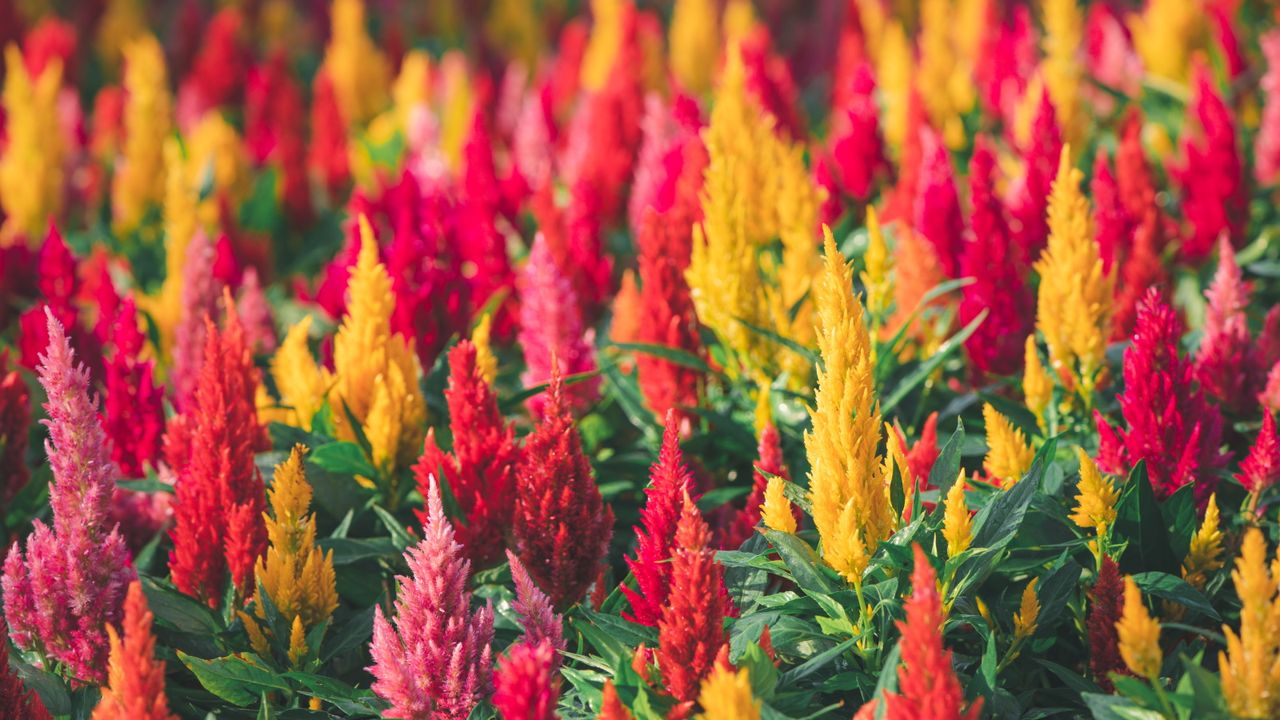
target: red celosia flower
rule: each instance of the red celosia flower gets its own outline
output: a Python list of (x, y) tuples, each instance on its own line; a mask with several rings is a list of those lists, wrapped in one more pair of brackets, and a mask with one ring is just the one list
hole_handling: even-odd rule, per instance
[(556, 710), (559, 700), (561, 679), (557, 669), (556, 654), (549, 641), (544, 640), (536, 644), (520, 642), (512, 646), (506, 655), (499, 659), (494, 677), (493, 705), (504, 720), (553, 720), (558, 717)]
[(905, 621), (896, 621), (902, 636), (899, 644), (902, 664), (898, 669), (898, 693), (885, 693), (885, 717), (889, 720), (919, 720), (924, 717), (933, 720), (976, 720), (981, 714), (982, 698), (976, 700), (964, 711), (964, 694), (952, 665), (951, 651), (945, 648), (943, 641), (944, 616), (935, 573), (927, 557), (919, 546), (915, 544), (911, 597), (904, 602)]
[(1123, 122), (1115, 156), (1115, 175), (1121, 203), (1131, 219), (1141, 219), (1155, 202), (1155, 182), (1147, 162), (1141, 138), (1143, 122), (1141, 113), (1135, 108), (1128, 114)]
[(926, 487), (934, 464), (940, 455), (940, 451), (937, 440), (937, 428), (938, 414), (935, 410), (927, 417), (921, 431), (919, 439), (913, 444), (908, 446), (900, 430), (895, 429), (904, 448), (910, 448), (905, 451), (908, 468), (917, 483), (917, 488), (922, 489)]
[(852, 75), (851, 84), (844, 104), (833, 106), (828, 148), (834, 179), (841, 193), (861, 203), (868, 201), (877, 182), (892, 175), (892, 168), (886, 156), (884, 143), (881, 133), (875, 96), (876, 84), (870, 64), (862, 61)]
[(1259, 43), (1266, 62), (1267, 70), (1260, 82), (1261, 94), (1265, 98), (1254, 146), (1254, 159), (1255, 179), (1259, 184), (1268, 185), (1275, 183), (1280, 176), (1280, 29), (1273, 29), (1260, 36)]
[(186, 81), (197, 95), (196, 105), (201, 108), (214, 108), (235, 101), (243, 90), (250, 57), (245, 41), (244, 21), (240, 11), (233, 7), (225, 7), (217, 12), (207, 26), (190, 74)]
[(1095, 418), (1100, 438), (1098, 465), (1106, 472), (1123, 475), (1140, 460), (1146, 460), (1149, 478), (1157, 494), (1164, 498), (1185, 484), (1194, 483), (1197, 499), (1206, 500), (1217, 484), (1215, 472), (1227, 459), (1219, 450), (1222, 421), (1217, 409), (1207, 402), (1195, 381), (1193, 364), (1179, 355), (1178, 344), (1182, 335), (1182, 326), (1176, 314), (1164, 301), (1157, 290), (1151, 289), (1139, 306), (1132, 343), (1124, 352), (1123, 367), (1124, 391), (1118, 398), (1125, 425), (1122, 429), (1115, 429), (1095, 410)]
[(311, 174), (325, 189), (331, 199), (339, 197), (343, 188), (351, 180), (347, 148), (347, 127), (342, 115), (333, 83), (326, 72), (322, 70), (315, 76), (310, 117), (311, 134), (307, 162)]
[(1119, 640), (1115, 625), (1122, 616), (1123, 586), (1118, 566), (1110, 557), (1104, 556), (1095, 584), (1089, 593), (1090, 606), (1087, 624), (1090, 658), (1090, 668), (1094, 681), (1107, 692), (1111, 692), (1113, 687), (1110, 677), (1110, 673), (1127, 673), (1126, 666), (1119, 652)]
[(1230, 0), (1223, 2), (1208, 2), (1204, 8), (1208, 16), (1215, 41), (1224, 62), (1227, 81), (1234, 83), (1247, 71), (1247, 62), (1237, 30), (1236, 20), (1233, 16), (1233, 9), (1239, 9), (1239, 0)]
[[(667, 214), (647, 213), (637, 240), (639, 271), (641, 280), (639, 320), (637, 338), (641, 343), (671, 347), (700, 357), (703, 351), (695, 309), (683, 271), (688, 267), (693, 219), (678, 204)], [(636, 359), (639, 374), (638, 385), (652, 411), (661, 418), (673, 409), (683, 417), (688, 413), (684, 408), (697, 406), (702, 375), (696, 369), (645, 353), (638, 353)]]
[(9, 356), (7, 350), (0, 353), (0, 507), (6, 507), (20, 489), (26, 485), (29, 479), (29, 470), (25, 461), (31, 417), (29, 391), (19, 372), (8, 368)]
[(1140, 301), (1149, 288), (1155, 287), (1162, 292), (1168, 291), (1169, 278), (1158, 248), (1164, 245), (1163, 234), (1167, 224), (1164, 217), (1153, 204), (1148, 209), (1143, 221), (1134, 229), (1133, 242), (1120, 268), (1111, 322), (1111, 340), (1120, 341), (1132, 334)]
[(961, 275), (973, 278), (973, 282), (963, 288), (958, 320), (967, 325), (985, 310), (988, 316), (963, 344), (977, 376), (1014, 374), (1021, 369), (1024, 358), (1024, 342), (1034, 323), (1034, 300), (1025, 281), (1025, 267), (1012, 241), (1003, 205), (996, 193), (996, 159), (989, 142), (982, 136), (978, 136), (970, 163), (971, 238), (963, 247)]
[(668, 413), (659, 458), (650, 471), (650, 480), (645, 492), (645, 504), (640, 513), (640, 525), (634, 528), (637, 540), (634, 558), (626, 558), (627, 565), (636, 579), (637, 589), (623, 585), (622, 590), (632, 609), (623, 616), (642, 625), (657, 626), (670, 591), (673, 546), (684, 495), (689, 492), (693, 482), (692, 474), (684, 462), (679, 445), (679, 421), (674, 413)]
[[(513, 216), (516, 209), (508, 207), (496, 177), (486, 120), (478, 112), (471, 133), (463, 149), (464, 162), (463, 179), (464, 195), (457, 210), (454, 247), (458, 255), (457, 264), (473, 266), (475, 270), (460, 274), (468, 280), (471, 300), (475, 307), (483, 307), (496, 293), (515, 294), (516, 278), (507, 253), (505, 239), (496, 226), (499, 212)], [(492, 330), (494, 337), (505, 341), (511, 338), (516, 327), (516, 303), (509, 299), (498, 308), (494, 317)]]
[[(422, 456), (414, 467), (415, 478), (424, 497), (432, 475), (438, 477), (449, 489), (465, 517), (465, 524), (458, 526), (457, 533), (473, 563), (479, 567), (487, 566), (501, 558), (515, 503), (515, 474), (519, 451), (512, 426), (504, 423), (495, 395), (476, 363), (476, 348), (469, 340), (461, 340), (449, 353), (449, 384), (445, 392), (453, 441), (452, 453), (445, 453), (436, 443), (434, 428), (428, 431)], [(419, 519), (425, 523), (426, 515), (419, 511)]]
[(778, 129), (786, 136), (794, 140), (803, 139), (805, 132), (805, 123), (799, 107), (797, 89), (786, 60), (774, 51), (768, 26), (758, 22), (741, 41), (740, 49), (745, 77), (745, 89), (754, 98), (761, 108), (775, 119)]
[(176, 720), (176, 716), (170, 713), (165, 692), (165, 664), (155, 658), (155, 639), (152, 633), (153, 618), (139, 582), (135, 580), (129, 586), (124, 605), (124, 616), (121, 633), (117, 634), (113, 628), (108, 628), (111, 647), (108, 682), (92, 715), (92, 720)]
[(710, 531), (687, 492), (683, 496), (670, 565), (670, 586), (667, 602), (663, 605), (659, 624), (658, 662), (667, 691), (679, 702), (689, 702), (696, 699), (702, 681), (712, 669), (717, 655), (727, 639), (722, 627), (726, 611), (724, 595), (710, 590), (722, 585), (722, 567), (716, 562), (710, 542)]
[(651, 209), (659, 213), (666, 213), (676, 202), (677, 187), (686, 172), (686, 165), (698, 158), (685, 150), (690, 143), (702, 144), (697, 135), (702, 123), (697, 101), (679, 94), (669, 104), (656, 94), (650, 94), (645, 98), (644, 113), (641, 123), (643, 141), (638, 154), (628, 205), (628, 222), (633, 234), (639, 237), (646, 212)]
[(1122, 202), (1118, 185), (1105, 148), (1099, 148), (1095, 158), (1093, 174), (1090, 186), (1093, 208), (1093, 222), (1100, 255), (1103, 263), (1104, 272), (1110, 272), (1112, 267), (1128, 250), (1128, 244), (1133, 232), (1130, 216)]
[(633, 717), (618, 695), (612, 680), (606, 680), (602, 693), (601, 708), (596, 720), (633, 720)]
[(988, 3), (987, 22), (974, 71), (974, 78), (979, 90), (979, 98), (987, 111), (1008, 123), (1013, 120), (1017, 106), (1039, 62), (1038, 40), (1029, 6), (1021, 3)]
[(900, 220), (909, 225), (915, 221), (915, 204), (919, 191), (919, 181), (923, 159), (922, 135), (927, 126), (924, 104), (917, 88), (913, 85), (907, 98), (906, 131), (899, 153), (897, 182), (888, 199), (881, 221), (886, 224), (892, 221)]
[(1243, 160), (1237, 142), (1235, 123), (1230, 110), (1214, 85), (1211, 73), (1203, 62), (1196, 62), (1194, 73), (1194, 100), (1188, 107), (1188, 114), (1182, 139), (1183, 164), (1172, 171), (1182, 188), (1184, 216), (1191, 227), (1191, 235), (1185, 238), (1181, 250), (1182, 257), (1191, 264), (1201, 261), (1211, 253), (1220, 236), (1225, 234), (1236, 247), (1245, 240), (1245, 228), (1248, 218), (1248, 189), (1245, 184)]
[(517, 473), (517, 496), (512, 528), (516, 552), (531, 575), (559, 609), (564, 609), (581, 599), (603, 563), (612, 532), (613, 514), (601, 497), (571, 414), (565, 404), (563, 382), (557, 370), (553, 369), (550, 388), (541, 421), (526, 441)]
[(306, 224), (311, 219), (311, 200), (307, 169), (305, 130), (306, 116), (302, 93), (289, 69), (286, 54), (278, 51), (271, 59), (252, 69), (248, 76), (245, 92), (245, 142), (252, 158), (259, 164), (272, 163), (278, 170), (281, 201), (290, 219), (299, 224)]
[(201, 365), (207, 349), (206, 338), (207, 319), (217, 316), (217, 305), (220, 292), (213, 271), (215, 252), (207, 234), (201, 229), (197, 229), (187, 248), (183, 264), (183, 279), (178, 323), (174, 331), (174, 341), (171, 353), (170, 379), (174, 389), (174, 401), (179, 412), (186, 412), (193, 401), (200, 378)]
[(35, 370), (48, 344), (46, 306), (66, 330), (78, 357), (88, 369), (95, 381), (102, 377), (101, 343), (80, 324), (76, 299), (80, 292), (81, 285), (78, 275), (78, 262), (64, 241), (56, 226), (52, 225), (38, 254), (37, 278), (36, 282), (41, 300), (19, 317), (19, 341), (21, 365), (30, 369)]
[(42, 274), (37, 269), (38, 260), (36, 254), (24, 243), (19, 243), (0, 248), (0, 328), (7, 328), (14, 317), (19, 305), (25, 299), (35, 296), (38, 291), (38, 280)]
[(1274, 484), (1280, 477), (1280, 439), (1277, 434), (1275, 422), (1271, 411), (1264, 411), (1262, 426), (1253, 445), (1235, 477), (1250, 493), (1259, 493)]
[[(229, 302), (226, 327), (222, 332), (207, 320), (205, 355), (191, 406), (167, 433), (166, 456), (178, 478), (174, 508), (175, 525), (170, 534), (174, 545), (170, 555), (170, 571), (176, 588), (216, 608), (221, 601), (228, 572), (241, 594), (251, 592), (252, 564), (266, 548), (266, 533), (262, 518), (265, 502), (262, 478), (254, 462), (254, 452), (264, 449), (265, 435), (256, 418), (255, 400), (258, 378), (237, 314)], [(178, 442), (185, 434), (185, 457), (177, 457)]]
[(1213, 398), (1229, 413), (1239, 415), (1253, 412), (1256, 395), (1263, 387), (1264, 361), (1250, 335), (1246, 313), (1249, 297), (1249, 287), (1243, 280), (1230, 243), (1224, 235), (1219, 241), (1219, 265), (1206, 295), (1207, 302), (1201, 342), (1195, 356), (1196, 374), (1206, 394)]
[(912, 225), (915, 230), (931, 243), (948, 277), (957, 277), (963, 246), (964, 222), (956, 187), (954, 171), (949, 153), (940, 136), (930, 128), (924, 128), (922, 132), (922, 159), (918, 181)]
[(106, 364), (105, 395), (103, 426), (112, 442), (113, 458), (126, 478), (143, 477), (145, 465), (155, 463), (160, 457), (164, 424), (163, 390), (154, 383), (154, 360), (143, 357), (146, 338), (140, 326), (134, 301), (131, 295), (125, 299), (115, 318), (113, 335), (114, 351)]
[(41, 19), (26, 35), (23, 41), (23, 53), (28, 72), (34, 77), (39, 76), (47, 65), (54, 60), (61, 61), (64, 81), (75, 74), (73, 64), (77, 46), (77, 34), (74, 26), (51, 14)]
[[(1137, 96), (1141, 93), (1142, 61), (1134, 48), (1125, 20), (1118, 7), (1103, 3), (1089, 5), (1085, 21), (1085, 66), (1087, 74), (1098, 81), (1102, 86), (1125, 95)], [(1103, 116), (1117, 106), (1116, 97), (1099, 89), (1087, 88), (1086, 92), (1096, 112)]]
[[(26, 688), (21, 678), (8, 662), (6, 652), (6, 661), (0, 664), (0, 720), (51, 720), (51, 716), (36, 693)], [(3, 613), (0, 613), (0, 639), (5, 639), (10, 634)]]
[(1011, 215), (1011, 230), (1023, 264), (1029, 264), (1038, 258), (1048, 239), (1047, 207), (1052, 183), (1056, 176), (1062, 149), (1063, 141), (1055, 110), (1046, 88), (1042, 90), (1040, 100), (1032, 121), (1031, 140), (1021, 151), (1025, 174), (1013, 188), (1008, 202)]

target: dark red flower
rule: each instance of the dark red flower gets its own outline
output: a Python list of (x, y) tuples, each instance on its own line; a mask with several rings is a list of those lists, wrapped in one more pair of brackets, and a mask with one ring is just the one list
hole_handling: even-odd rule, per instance
[(198, 95), (197, 101), (200, 107), (213, 108), (236, 101), (244, 89), (250, 57), (245, 41), (244, 21), (240, 11), (233, 7), (224, 7), (215, 14), (206, 27), (203, 40), (200, 45), (187, 81)]
[(722, 585), (723, 569), (715, 559), (708, 527), (687, 492), (683, 496), (670, 564), (670, 587), (667, 601), (662, 608), (659, 626), (658, 663), (666, 689), (679, 702), (690, 702), (697, 698), (701, 682), (713, 668), (717, 656), (727, 640), (722, 626), (726, 611), (724, 596), (709, 589)]
[(1113, 687), (1110, 673), (1127, 673), (1126, 666), (1119, 652), (1119, 640), (1115, 625), (1121, 619), (1123, 602), (1123, 586), (1118, 566), (1110, 557), (1104, 556), (1095, 584), (1089, 593), (1090, 606), (1087, 623), (1090, 657), (1090, 669), (1094, 680), (1106, 692), (1111, 692)]
[(115, 317), (113, 336), (114, 350), (106, 364), (105, 381), (105, 404), (102, 422), (105, 431), (112, 442), (112, 458), (126, 478), (143, 477), (145, 465), (154, 463), (160, 458), (165, 421), (162, 388), (154, 383), (154, 360), (142, 356), (147, 339), (140, 326), (134, 301), (131, 296), (125, 299)]

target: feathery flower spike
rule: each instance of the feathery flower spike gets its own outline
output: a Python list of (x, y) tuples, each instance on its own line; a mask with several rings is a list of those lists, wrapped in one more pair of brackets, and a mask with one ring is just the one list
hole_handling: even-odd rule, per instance
[(1220, 528), (1220, 514), (1215, 494), (1210, 496), (1203, 518), (1196, 532), (1192, 537), (1188, 553), (1182, 564), (1182, 576), (1187, 583), (1198, 590), (1204, 588), (1210, 574), (1222, 568), (1223, 538)]
[(1030, 468), (1035, 455), (1022, 430), (1014, 426), (1010, 420), (988, 403), (984, 403), (983, 416), (986, 427), (988, 451), (984, 460), (984, 468), (991, 477), (999, 480), (1002, 485), (1007, 488), (1017, 483)]
[(1093, 529), (1098, 536), (1104, 535), (1107, 529), (1114, 523), (1119, 492), (1111, 482), (1102, 476), (1094, 462), (1082, 448), (1076, 447), (1076, 453), (1079, 464), (1080, 477), (1075, 509), (1070, 517), (1080, 528)]
[(1158, 678), (1162, 663), (1162, 653), (1159, 645), (1160, 623), (1152, 618), (1143, 602), (1142, 594), (1131, 576), (1125, 576), (1124, 581), (1124, 601), (1122, 615), (1116, 626), (1119, 644), (1119, 651), (1127, 667), (1138, 676), (1152, 680)]
[(699, 720), (759, 720), (761, 702), (753, 698), (748, 669), (736, 670), (717, 665), (703, 683), (698, 698), (698, 702), (704, 711)]
[(1232, 577), (1242, 605), (1238, 632), (1224, 624), (1223, 632), (1226, 637), (1226, 650), (1218, 652), (1223, 694), (1228, 708), (1236, 718), (1273, 718), (1280, 704), (1280, 633), (1276, 632), (1274, 619), (1277, 588), (1267, 564), (1267, 544), (1259, 528), (1250, 528), (1245, 535)]
[(1108, 692), (1113, 689), (1110, 673), (1127, 673), (1126, 666), (1119, 649), (1119, 637), (1117, 633), (1117, 622), (1121, 619), (1123, 600), (1123, 585), (1118, 566), (1109, 556), (1103, 556), (1097, 579), (1089, 593), (1089, 611), (1087, 622), (1090, 670), (1095, 681)]
[(954, 558), (968, 549), (972, 541), (972, 527), (970, 513), (966, 502), (964, 474), (962, 470), (960, 475), (953, 484), (946, 495), (945, 503), (943, 536), (947, 542), (947, 558)]
[(125, 601), (122, 631), (118, 633), (114, 627), (107, 626), (110, 645), (110, 664), (107, 684), (92, 715), (92, 720), (176, 720), (177, 716), (169, 711), (164, 682), (165, 664), (155, 658), (155, 639), (152, 633), (153, 617), (139, 582), (135, 580), (129, 584)]
[(670, 591), (667, 601), (662, 607), (658, 625), (659, 631), (658, 662), (667, 691), (679, 702), (688, 702), (697, 699), (700, 684), (713, 669), (716, 657), (727, 640), (723, 627), (723, 619), (726, 613), (725, 595), (712, 589), (721, 586), (723, 572), (710, 545), (710, 531), (687, 492), (683, 496), (670, 565)]
[(555, 654), (555, 663), (559, 664), (559, 654), (565, 650), (565, 640), (563, 636), (563, 618), (555, 612), (547, 595), (539, 589), (514, 553), (508, 549), (507, 553), (516, 593), (513, 608), (519, 616), (524, 634), (521, 642), (536, 645), (547, 640)]
[(1270, 411), (1264, 410), (1262, 426), (1248, 455), (1242, 463), (1235, 478), (1252, 494), (1257, 494), (1274, 484), (1280, 477), (1280, 437), (1278, 437), (1274, 417)]

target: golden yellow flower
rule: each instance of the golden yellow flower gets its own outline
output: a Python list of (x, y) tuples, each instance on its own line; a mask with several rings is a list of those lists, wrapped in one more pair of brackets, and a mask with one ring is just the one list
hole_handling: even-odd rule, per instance
[(1110, 481), (1102, 476), (1096, 464), (1083, 449), (1077, 447), (1076, 452), (1080, 468), (1080, 478), (1076, 500), (1077, 504), (1071, 518), (1080, 528), (1092, 528), (1098, 536), (1102, 536), (1115, 520), (1118, 491)]
[(1243, 718), (1273, 718), (1280, 709), (1280, 630), (1277, 618), (1280, 614), (1280, 602), (1277, 598), (1277, 586), (1268, 569), (1266, 541), (1258, 528), (1250, 528), (1245, 536), (1232, 578), (1241, 604), (1239, 633), (1224, 625), (1227, 649), (1218, 656), (1223, 695), (1233, 716)]
[(702, 685), (698, 701), (703, 710), (702, 720), (758, 720), (760, 716), (760, 702), (754, 699), (751, 690), (749, 671), (745, 668), (735, 671), (722, 665), (717, 664)]
[(406, 54), (401, 64), (400, 70), (392, 87), (393, 104), (399, 128), (403, 132), (408, 130), (413, 111), (417, 108), (426, 107), (429, 103), (429, 82), (431, 71), (430, 54), (423, 50), (413, 50)]
[(791, 503), (785, 495), (785, 481), (778, 476), (768, 478), (764, 499), (760, 509), (762, 521), (767, 528), (780, 532), (791, 533), (796, 532), (796, 522)]
[[(805, 347), (811, 347), (814, 339), (812, 304), (808, 299), (821, 266), (813, 230), (818, 226), (818, 206), (822, 199), (822, 192), (813, 182), (805, 165), (803, 144), (780, 144), (777, 169), (777, 214), (782, 245), (781, 264), (776, 270), (777, 290), (769, 293), (775, 331)], [(779, 348), (777, 361), (779, 369), (788, 373), (794, 387), (808, 387), (813, 365), (805, 356), (786, 348)], [(773, 255), (765, 254), (771, 261)]]
[(121, 159), (117, 162), (112, 183), (113, 220), (117, 233), (125, 234), (137, 227), (147, 210), (161, 204), (165, 194), (165, 140), (171, 129), (171, 104), (163, 49), (154, 35), (147, 34), (129, 43), (125, 48), (125, 71), (123, 83), (126, 97), (124, 116), (125, 137)]
[(1152, 618), (1143, 602), (1142, 595), (1132, 577), (1126, 576), (1125, 581), (1123, 610), (1121, 620), (1115, 624), (1119, 638), (1119, 649), (1126, 666), (1133, 672), (1142, 677), (1153, 680), (1159, 676), (1162, 663), (1162, 654), (1159, 643), (1159, 639), (1161, 628), (1159, 622)]
[(874, 207), (867, 205), (866, 226), (868, 234), (868, 245), (863, 257), (864, 269), (860, 276), (867, 293), (866, 298), (866, 309), (874, 322), (883, 316), (888, 310), (894, 291), (892, 275), (893, 259), (886, 242)]
[(1058, 171), (1049, 200), (1048, 221), (1050, 231), (1047, 247), (1034, 266), (1040, 276), (1036, 326), (1048, 345), (1050, 361), (1055, 370), (1068, 373), (1074, 380), (1077, 391), (1088, 406), (1103, 362), (1113, 294), (1114, 278), (1105, 272), (1093, 232), (1088, 202), (1080, 192), (1081, 172), (1070, 165), (1070, 146), (1064, 146)]
[(891, 532), (894, 522), (881, 462), (877, 455), (881, 432), (879, 406), (874, 387), (870, 337), (863, 319), (863, 308), (852, 292), (852, 270), (836, 246), (829, 229), (825, 228), (825, 269), (815, 288), (818, 317), (818, 347), (823, 361), (818, 370), (818, 382), (812, 414), (812, 428), (805, 436), (806, 452), (810, 461), (809, 485), (813, 517), (821, 539), (823, 558), (852, 583), (860, 583), (868, 552)]
[(177, 138), (169, 137), (164, 141), (163, 152), (165, 164), (165, 192), (163, 212), (165, 262), (165, 276), (159, 292), (155, 295), (140, 297), (140, 305), (150, 316), (158, 334), (160, 357), (166, 361), (170, 358), (176, 326), (181, 318), (183, 278), (183, 270), (186, 260), (187, 248), (197, 228), (198, 193), (187, 177), (188, 171), (181, 144)]
[(497, 376), (497, 359), (492, 350), (491, 343), (491, 334), (492, 316), (487, 313), (480, 318), (472, 332), (470, 339), (476, 349), (476, 365), (479, 372), (486, 382), (492, 386)]
[(1052, 399), (1053, 380), (1041, 362), (1034, 334), (1027, 336), (1025, 346), (1023, 388), (1026, 407), (1034, 414), (1041, 429), (1046, 428), (1046, 414)]
[(64, 152), (62, 135), (57, 124), (57, 97), (61, 88), (63, 71), (60, 60), (52, 60), (37, 77), (31, 77), (18, 46), (11, 43), (5, 50), (6, 71), (3, 94), (3, 105), (6, 116), (7, 143), (0, 158), (0, 207), (6, 217), (0, 231), (0, 244), (8, 244), (20, 238), (32, 243), (43, 239), (52, 219), (56, 218), (61, 208), (64, 184), (63, 160)]
[(298, 667), (300, 661), (310, 651), (307, 646), (304, 628), (300, 617), (295, 617), (292, 622), (288, 652), (287, 652), (289, 663), (291, 667)]
[(1015, 639), (1028, 639), (1036, 632), (1040, 606), (1036, 590), (1039, 578), (1034, 578), (1026, 585), (1021, 596), (1020, 608), (1013, 618), (1015, 635)]
[(1207, 24), (1201, 0), (1147, 0), (1145, 10), (1139, 15), (1131, 15), (1128, 19), (1134, 45), (1148, 73), (1171, 81), (1182, 82), (1187, 79), (1191, 53), (1201, 46)]
[(1187, 555), (1182, 565), (1182, 574), (1187, 583), (1198, 589), (1204, 588), (1208, 575), (1222, 568), (1223, 538), (1220, 528), (1220, 513), (1215, 494), (1210, 497), (1203, 519), (1197, 531), (1193, 536)]
[(271, 375), (280, 397), (280, 404), (289, 410), (288, 423), (310, 431), (313, 417), (320, 409), (334, 382), (332, 374), (315, 361), (309, 346), (309, 334), (312, 316), (305, 316), (289, 329), (269, 364)]
[(945, 501), (943, 536), (947, 543), (948, 558), (954, 558), (969, 548), (972, 542), (972, 523), (966, 500), (964, 473), (962, 469), (959, 476), (948, 491)]
[(1022, 431), (1014, 426), (1008, 419), (989, 404), (984, 404), (983, 411), (988, 449), (984, 463), (984, 467), (991, 476), (1000, 480), (1005, 488), (1011, 487), (1018, 482), (1030, 468), (1034, 458), (1034, 452)]
[(731, 46), (741, 42), (748, 36), (757, 22), (756, 14), (751, 0), (728, 0), (724, 7), (722, 22), (723, 34), (726, 45)]
[(959, 56), (953, 42), (957, 10), (952, 0), (922, 0), (921, 9), (920, 57), (917, 80), (921, 98), (932, 124), (941, 129), (947, 145), (953, 149), (965, 146), (966, 138), (960, 115), (971, 109), (975, 99), (971, 70), (967, 61)]
[(879, 39), (879, 51), (875, 57), (876, 78), (885, 103), (884, 118), (884, 132), (886, 141), (895, 149), (901, 148), (908, 132), (910, 98), (915, 67), (914, 55), (911, 44), (900, 20), (887, 21), (883, 35)]
[(389, 61), (367, 34), (364, 3), (360, 0), (334, 0), (331, 12), (331, 37), (326, 50), (323, 66), (331, 81), (344, 119), (350, 126), (362, 124), (383, 110), (387, 104), (391, 77), (391, 67)]
[(591, 12), (592, 24), (591, 33), (582, 59), (580, 80), (584, 90), (595, 91), (603, 88), (609, 77), (617, 60), (623, 39), (624, 0), (591, 0)]
[(97, 25), (96, 38), (99, 55), (110, 69), (117, 67), (124, 49), (129, 42), (147, 33), (147, 21), (141, 0), (107, 0), (105, 9)]
[(458, 171), (461, 167), (462, 150), (471, 132), (475, 109), (474, 89), (469, 74), (466, 55), (459, 50), (452, 50), (443, 55), (439, 64), (439, 97), (442, 106), (440, 124), (440, 147), (452, 171)]
[(694, 95), (703, 95), (711, 89), (714, 71), (720, 51), (718, 21), (715, 0), (675, 0), (669, 32), (669, 62), (672, 73), (681, 86)]
[(1045, 32), (1042, 42), (1044, 57), (1040, 69), (1066, 143), (1078, 143), (1083, 129), (1084, 114), (1080, 101), (1080, 88), (1082, 68), (1077, 56), (1083, 45), (1083, 18), (1076, 0), (1042, 0), (1042, 16)]

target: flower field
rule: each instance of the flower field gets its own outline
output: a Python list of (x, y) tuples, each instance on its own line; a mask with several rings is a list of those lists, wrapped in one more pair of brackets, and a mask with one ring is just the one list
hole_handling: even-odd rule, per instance
[(0, 537), (3, 541), (0, 719), (401, 718), (407, 720), (974, 720), (978, 718), (1215, 719), (1280, 717), (1280, 7), (1263, 0), (454, 0), (0, 1)]

